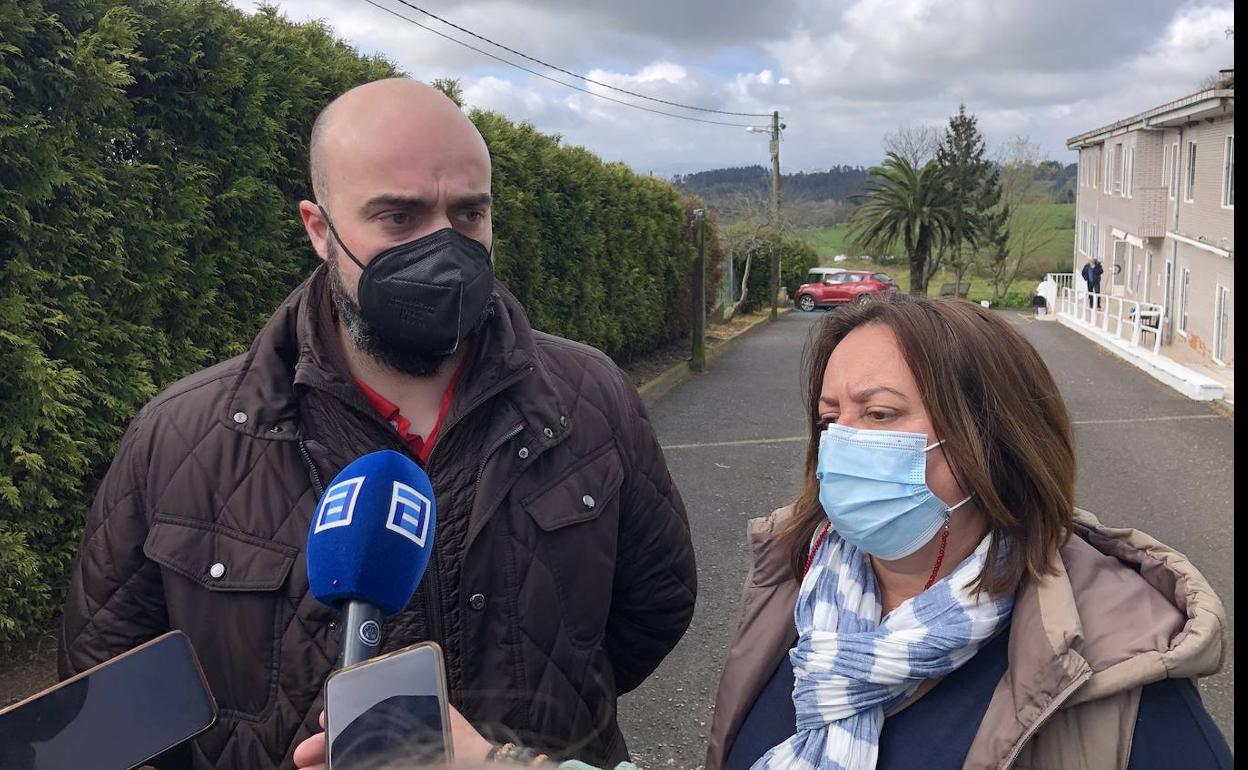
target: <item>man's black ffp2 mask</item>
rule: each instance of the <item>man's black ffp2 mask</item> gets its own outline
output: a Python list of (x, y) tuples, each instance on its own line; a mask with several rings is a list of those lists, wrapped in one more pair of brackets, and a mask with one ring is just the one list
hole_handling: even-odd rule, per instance
[(493, 275), (490, 253), (482, 244), (448, 227), (412, 241), (381, 251), (365, 266), (350, 252), (322, 208), (322, 213), (332, 233), (347, 255), (362, 270), (357, 293), (361, 317), (395, 348), (436, 356), (448, 356), (454, 353), (484, 312), (493, 290)]

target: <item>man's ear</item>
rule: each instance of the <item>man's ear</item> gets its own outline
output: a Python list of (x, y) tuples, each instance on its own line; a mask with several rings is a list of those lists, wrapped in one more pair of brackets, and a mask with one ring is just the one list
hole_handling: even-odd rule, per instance
[(304, 200), (299, 203), (299, 211), (302, 223), (314, 250), (323, 262), (327, 260), (329, 252), (328, 241), (330, 234), (328, 224), (317, 203), (308, 200)]

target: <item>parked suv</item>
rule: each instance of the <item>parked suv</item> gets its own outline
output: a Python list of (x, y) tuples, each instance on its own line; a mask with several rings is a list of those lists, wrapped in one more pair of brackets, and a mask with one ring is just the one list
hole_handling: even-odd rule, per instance
[(871, 295), (898, 290), (898, 285), (887, 274), (865, 271), (843, 271), (832, 274), (823, 275), (823, 281), (805, 284), (799, 287), (795, 295), (797, 308), (809, 312), (819, 307), (828, 308), (836, 305), (856, 302), (867, 301)]

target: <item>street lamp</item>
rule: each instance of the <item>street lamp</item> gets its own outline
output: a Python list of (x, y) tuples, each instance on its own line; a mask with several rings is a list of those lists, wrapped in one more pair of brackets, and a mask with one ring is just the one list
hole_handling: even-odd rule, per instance
[[(748, 133), (770, 133), (770, 148), (772, 164), (771, 179), (771, 216), (773, 228), (778, 237), (780, 230), (780, 182), (779, 143), (781, 131), (787, 127), (780, 121), (778, 111), (773, 111), (771, 128), (752, 126), (745, 128)], [(780, 278), (780, 261), (778, 251), (772, 260), (771, 283), (771, 320), (778, 318), (778, 301)]]

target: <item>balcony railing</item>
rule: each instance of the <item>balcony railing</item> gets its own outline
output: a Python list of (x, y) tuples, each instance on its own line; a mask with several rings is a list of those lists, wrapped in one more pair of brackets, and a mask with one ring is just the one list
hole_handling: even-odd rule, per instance
[[(1124, 340), (1124, 330), (1129, 332), (1129, 343), (1133, 346), (1151, 350), (1155, 355), (1160, 353), (1162, 321), (1165, 317), (1165, 307), (1158, 304), (1126, 299), (1122, 297), (1092, 292), (1074, 286), (1071, 279), (1065, 288), (1060, 289), (1057, 312), (1086, 326), (1096, 329), (1105, 336)], [(1152, 344), (1146, 348), (1142, 343), (1143, 334), (1152, 334)]]

